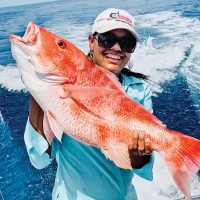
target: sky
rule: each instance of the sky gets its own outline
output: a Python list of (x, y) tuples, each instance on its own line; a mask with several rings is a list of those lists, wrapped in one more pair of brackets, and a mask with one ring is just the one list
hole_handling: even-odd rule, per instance
[(23, 5), (27, 4), (40, 3), (45, 2), (56, 1), (54, 0), (0, 0), (0, 7), (6, 7), (10, 6)]

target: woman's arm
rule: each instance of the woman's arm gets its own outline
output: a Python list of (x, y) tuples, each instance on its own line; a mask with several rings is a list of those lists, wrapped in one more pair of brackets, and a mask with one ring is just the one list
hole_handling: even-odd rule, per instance
[[(152, 154), (151, 142), (149, 138), (145, 138), (143, 134), (139, 134), (141, 135), (135, 135), (135, 138), (133, 139), (133, 143), (129, 148), (129, 152), (131, 160), (132, 167), (136, 169), (140, 169), (151, 161), (152, 161), (152, 157), (151, 152)], [(153, 113), (152, 102), (151, 98), (152, 94), (151, 90), (148, 84), (148, 83), (145, 82), (143, 86), (144, 86), (144, 95), (142, 101), (139, 102), (150, 112)]]
[(24, 139), (27, 151), (30, 161), (35, 168), (40, 169), (41, 169), (47, 166), (51, 163), (52, 159), (56, 154), (59, 148), (59, 142), (55, 137), (53, 140), (51, 145), (50, 146), (45, 137), (43, 129), (43, 118), (44, 114), (42, 110), (33, 97), (30, 97), (30, 111), (29, 109), (30, 114), (27, 122), (24, 134)]
[[(39, 105), (36, 101), (32, 96), (31, 94), (30, 96), (29, 113), (29, 120), (32, 126), (40, 135), (46, 139), (45, 135), (44, 134), (43, 125), (43, 121), (44, 113), (40, 106)], [(50, 144), (46, 152), (50, 155), (51, 153), (51, 147)]]

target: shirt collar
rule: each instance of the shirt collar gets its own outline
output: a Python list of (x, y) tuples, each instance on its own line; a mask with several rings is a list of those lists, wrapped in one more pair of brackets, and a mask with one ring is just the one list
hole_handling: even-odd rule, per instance
[(133, 76), (127, 76), (123, 74), (120, 74), (121, 78), (120, 76), (122, 84), (122, 87), (123, 85), (125, 92), (126, 90), (130, 85), (138, 84), (142, 84), (145, 82), (141, 79), (137, 78)]

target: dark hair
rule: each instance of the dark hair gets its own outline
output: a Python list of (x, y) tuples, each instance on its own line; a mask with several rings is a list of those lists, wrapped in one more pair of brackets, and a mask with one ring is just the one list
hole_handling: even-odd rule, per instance
[(123, 74), (127, 76), (134, 76), (134, 77), (146, 80), (150, 80), (149, 77), (150, 76), (145, 75), (145, 74), (133, 72), (126, 68), (124, 68), (121, 70), (121, 74)]

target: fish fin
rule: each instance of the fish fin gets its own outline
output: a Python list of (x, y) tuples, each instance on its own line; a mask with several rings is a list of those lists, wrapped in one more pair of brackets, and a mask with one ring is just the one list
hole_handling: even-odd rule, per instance
[(103, 87), (85, 86), (65, 86), (67, 87), (62, 87), (59, 92), (60, 98), (67, 98), (71, 97), (75, 99), (80, 99), (84, 100), (89, 99), (94, 99), (94, 98), (104, 94), (108, 94), (112, 92), (118, 93), (116, 92), (119, 92), (115, 90), (110, 88)]
[(54, 135), (49, 123), (49, 122), (46, 112), (44, 112), (43, 123), (43, 127), (45, 136), (49, 144), (51, 144), (54, 137)]
[(171, 148), (166, 148), (169, 150), (167, 151), (162, 153), (165, 159), (165, 160), (175, 182), (184, 195), (186, 196), (188, 200), (192, 199), (191, 198), (190, 192), (191, 182), (193, 178), (200, 168), (200, 140), (191, 137), (177, 132), (175, 131), (169, 131), (173, 134), (176, 134), (177, 138), (174, 142)]
[(107, 157), (106, 158), (111, 160), (119, 167), (125, 169), (132, 169), (130, 157), (129, 156), (128, 145), (124, 143), (110, 143), (109, 148), (107, 149), (101, 149), (103, 154)]
[(85, 86), (69, 86), (67, 87), (61, 87), (59, 90), (59, 97), (63, 99), (70, 98), (85, 111), (88, 112), (94, 116), (101, 119), (104, 119), (104, 117), (99, 115), (99, 113), (94, 111), (93, 107), (89, 104), (83, 101), (85, 100), (89, 100), (104, 94), (109, 94), (112, 92), (118, 93), (116, 92), (119, 92), (113, 89), (103, 87)]
[(49, 111), (47, 111), (47, 116), (50, 127), (55, 137), (61, 142), (61, 140), (63, 133), (64, 130), (60, 123), (59, 123), (54, 115)]

